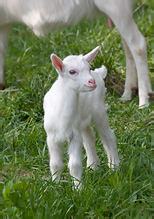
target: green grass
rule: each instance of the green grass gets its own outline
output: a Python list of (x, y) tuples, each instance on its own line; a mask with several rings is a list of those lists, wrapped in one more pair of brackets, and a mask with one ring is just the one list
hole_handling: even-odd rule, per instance
[[(84, 54), (103, 42), (111, 31), (107, 25), (106, 18), (100, 17), (93, 21), (81, 23), (75, 27), (71, 27), (59, 32), (51, 33), (41, 40), (35, 37), (25, 26), (17, 24), (13, 26), (13, 30), (10, 37), (9, 48), (6, 58), (5, 69), (6, 74), (5, 77), (7, 88), (19, 88), (19, 92), (8, 92), (0, 93), (1, 101), (1, 121), (2, 129), (0, 134), (1, 142), (1, 152), (0, 156), (2, 173), (0, 177), (0, 187), (2, 191), (2, 197), (0, 197), (1, 213), (1, 218), (94, 218), (152, 218), (151, 183), (151, 112), (150, 108), (138, 110), (138, 97), (135, 97), (131, 102), (123, 103), (119, 99), (122, 93), (118, 86), (123, 84), (125, 76), (125, 58), (120, 38), (116, 30), (105, 43), (92, 64), (92, 68), (98, 67), (103, 64), (107, 66), (109, 73), (107, 81), (107, 86), (108, 90), (105, 102), (110, 106), (108, 113), (111, 127), (115, 130), (118, 150), (121, 161), (120, 167), (114, 172), (108, 169), (107, 164), (107, 158), (96, 130), (96, 144), (98, 155), (101, 161), (100, 168), (94, 172), (86, 168), (86, 156), (83, 149), (83, 178), (82, 176), (83, 187), (80, 192), (72, 191), (72, 181), (67, 166), (68, 159), (66, 144), (64, 147), (64, 167), (60, 183), (56, 184), (51, 181), (51, 175), (49, 169), (49, 159), (46, 141), (46, 135), (43, 126), (43, 110), (42, 106), (43, 98), (45, 94), (51, 86), (57, 76), (51, 65), (50, 54), (54, 53), (63, 58), (70, 54)], [(151, 48), (152, 34), (152, 20), (151, 16), (152, 1), (148, 1), (148, 3), (137, 12), (134, 17), (141, 31), (147, 39), (148, 47), (148, 59), (150, 72), (152, 72), (152, 52)], [(113, 81), (117, 82), (113, 87)], [(137, 6), (142, 2), (138, 1)]]

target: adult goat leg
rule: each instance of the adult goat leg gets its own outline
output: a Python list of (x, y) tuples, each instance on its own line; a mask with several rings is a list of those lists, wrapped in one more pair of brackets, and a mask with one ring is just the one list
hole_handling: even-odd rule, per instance
[(131, 52), (134, 59), (136, 65), (138, 81), (139, 97), (139, 107), (141, 108), (149, 106), (149, 93), (152, 93), (151, 86), (149, 75), (147, 59), (146, 41), (145, 39), (140, 32), (132, 17), (130, 16), (124, 16), (124, 18), (122, 24), (120, 23), (118, 19), (114, 19), (114, 17), (112, 18), (116, 25), (120, 33), (125, 40)]
[(149, 93), (152, 93), (150, 80), (149, 75), (147, 57), (146, 41), (139, 30), (133, 19), (131, 3), (131, 1), (125, 0), (108, 0), (110, 1), (101, 0), (103, 1), (95, 0), (95, 3), (100, 10), (108, 15), (112, 20), (116, 26), (121, 35), (124, 39), (128, 46), (129, 50), (130, 50), (134, 60), (136, 67), (138, 80), (139, 98), (139, 107), (141, 108), (147, 106), (149, 106)]
[(3, 90), (5, 86), (4, 77), (4, 63), (5, 55), (7, 50), (9, 37), (10, 27), (10, 25), (5, 25), (7, 26), (0, 26), (0, 90)]
[(126, 74), (125, 87), (124, 92), (122, 96), (121, 100), (126, 101), (130, 100), (132, 99), (132, 95), (136, 93), (138, 91), (137, 78), (137, 73), (136, 66), (134, 60), (134, 59), (130, 50), (126, 42), (123, 38), (124, 37), (121, 37), (125, 53), (126, 59)]

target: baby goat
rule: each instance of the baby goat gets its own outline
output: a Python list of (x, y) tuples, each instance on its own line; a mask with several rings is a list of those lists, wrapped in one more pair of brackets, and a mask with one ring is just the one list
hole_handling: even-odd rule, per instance
[(94, 132), (90, 126), (91, 120), (96, 127), (102, 140), (102, 141), (108, 157), (108, 165), (112, 168), (119, 165), (119, 159), (117, 151), (115, 136), (109, 125), (106, 109), (104, 102), (105, 87), (103, 78), (106, 76), (107, 71), (104, 66), (93, 71), (90, 70), (90, 64), (97, 54), (99, 47), (97, 47), (84, 56), (82, 55), (72, 55), (67, 57), (62, 61), (60, 58), (53, 54), (51, 56), (52, 63), (59, 75), (58, 79), (44, 97), (44, 127), (47, 134), (47, 144), (49, 149), (50, 159), (50, 168), (52, 175), (52, 180), (60, 180), (60, 175), (59, 173), (63, 166), (62, 157), (62, 147), (64, 142), (68, 139), (69, 145), (68, 154), (69, 152), (69, 161), (68, 166), (70, 170), (70, 174), (74, 177), (75, 186), (78, 186), (82, 173), (82, 163), (81, 159), (82, 143), (83, 143), (87, 156), (87, 166), (90, 166), (94, 169), (99, 162), (99, 160), (96, 152)]

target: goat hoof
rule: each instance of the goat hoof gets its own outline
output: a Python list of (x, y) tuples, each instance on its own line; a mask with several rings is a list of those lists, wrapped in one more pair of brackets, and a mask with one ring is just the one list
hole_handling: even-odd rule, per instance
[(123, 96), (119, 99), (124, 102), (129, 101), (132, 99), (131, 96)]
[(1, 82), (0, 84), (0, 90), (4, 90), (5, 88), (5, 87)]
[(150, 101), (154, 101), (154, 92), (149, 92), (148, 95), (149, 95), (149, 99)]

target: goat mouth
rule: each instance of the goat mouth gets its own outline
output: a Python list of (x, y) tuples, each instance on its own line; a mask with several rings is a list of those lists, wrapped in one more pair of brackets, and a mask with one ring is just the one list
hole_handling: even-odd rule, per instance
[(86, 87), (92, 89), (94, 89), (98, 86), (94, 85), (83, 85)]

